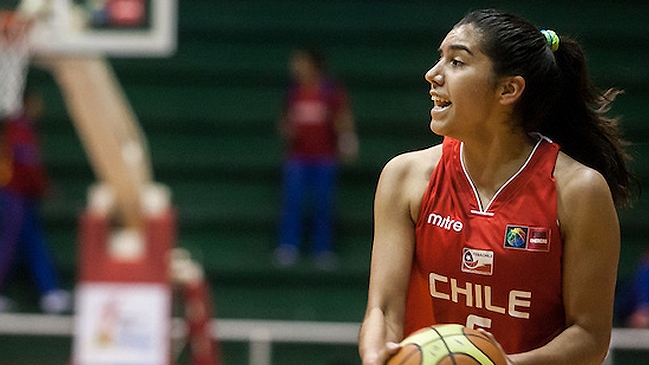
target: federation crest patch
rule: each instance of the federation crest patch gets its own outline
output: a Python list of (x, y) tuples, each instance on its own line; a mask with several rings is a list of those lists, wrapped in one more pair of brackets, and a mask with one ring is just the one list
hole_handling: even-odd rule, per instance
[(527, 240), (529, 229), (528, 227), (516, 226), (507, 226), (506, 229), (504, 246), (508, 248), (527, 249)]
[(544, 252), (549, 252), (551, 230), (550, 228), (507, 225), (505, 233), (504, 244), (504, 248), (518, 249), (527, 251)]
[(461, 272), (472, 273), (483, 275), (492, 275), (494, 266), (494, 252), (490, 251), (464, 248), (463, 251)]

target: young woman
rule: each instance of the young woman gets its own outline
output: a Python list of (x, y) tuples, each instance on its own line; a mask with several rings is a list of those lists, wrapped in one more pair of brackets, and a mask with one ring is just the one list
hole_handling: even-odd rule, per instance
[(627, 204), (630, 176), (625, 165), (626, 156), (615, 120), (604, 116), (617, 91), (600, 92), (588, 81), (583, 53), (577, 42), (550, 31), (540, 31), (526, 20), (495, 10), (482, 10), (468, 14), (447, 35), (439, 47), (440, 59), (426, 74), (432, 103), (430, 129), (445, 138), (441, 145), (397, 156), (384, 167), (377, 188), (375, 200), (375, 227), (367, 311), (361, 328), (359, 350), (364, 365), (382, 365), (398, 348), (397, 342), (417, 329), (439, 323), (457, 323), (489, 331), (507, 354), (510, 364), (600, 364), (607, 353), (612, 324), (613, 301), (619, 252), (620, 234), (615, 204)]

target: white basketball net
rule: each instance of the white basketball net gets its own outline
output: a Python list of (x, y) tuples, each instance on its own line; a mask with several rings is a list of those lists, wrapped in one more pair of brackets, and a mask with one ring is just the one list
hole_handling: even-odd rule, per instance
[(21, 19), (18, 15), (10, 15), (2, 14), (0, 17), (0, 117), (3, 118), (20, 110), (22, 106), (22, 96), (25, 85), (29, 62), (29, 48), (28, 39), (29, 23), (25, 19)]

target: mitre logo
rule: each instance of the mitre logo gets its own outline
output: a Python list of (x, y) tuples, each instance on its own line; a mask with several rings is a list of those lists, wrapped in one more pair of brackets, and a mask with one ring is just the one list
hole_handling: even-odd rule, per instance
[(463, 228), (464, 224), (457, 219), (449, 216), (444, 217), (441, 215), (434, 213), (429, 214), (427, 219), (427, 223), (444, 229), (450, 231), (461, 232)]

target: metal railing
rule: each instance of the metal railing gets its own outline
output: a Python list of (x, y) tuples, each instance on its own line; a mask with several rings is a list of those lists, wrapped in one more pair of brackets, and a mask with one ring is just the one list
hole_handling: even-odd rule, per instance
[[(212, 319), (211, 324), (211, 331), (214, 338), (220, 341), (249, 342), (249, 365), (271, 365), (272, 347), (274, 343), (336, 344), (353, 345), (357, 343), (360, 324), (345, 322), (323, 322), (235, 319)], [(72, 336), (74, 332), (74, 316), (57, 316), (38, 314), (0, 314), (0, 335), (57, 336)], [(609, 350), (649, 350), (649, 330), (637, 329), (614, 328)], [(182, 339), (185, 334), (185, 325), (183, 319), (172, 319), (171, 334), (173, 339)], [(603, 365), (614, 365), (614, 352), (610, 351), (609, 355)]]

